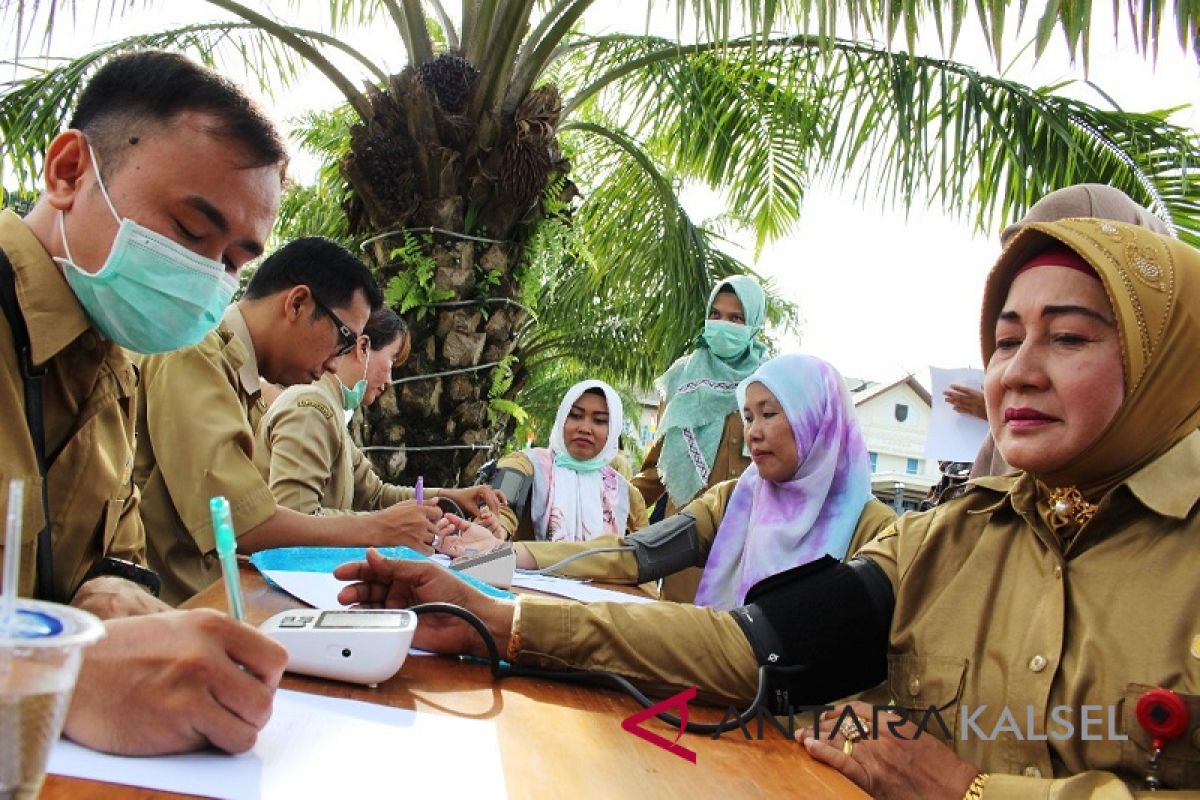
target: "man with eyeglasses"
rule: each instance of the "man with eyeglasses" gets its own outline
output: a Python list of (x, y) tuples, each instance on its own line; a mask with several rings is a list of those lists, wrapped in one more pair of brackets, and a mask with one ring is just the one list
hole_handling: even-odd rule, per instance
[(356, 346), (370, 313), (382, 305), (382, 294), (367, 268), (344, 247), (320, 237), (305, 237), (288, 243), (262, 262), (249, 283), (243, 298), (227, 308), (219, 328), (193, 347), (166, 354), (141, 357), (134, 480), (142, 493), (141, 512), (145, 525), (149, 561), (162, 580), (162, 599), (175, 606), (216, 580), (220, 575), (208, 499), (221, 494), (229, 500), (239, 551), (246, 553), (279, 546), (379, 546), (403, 544), (429, 554), (441, 513), (432, 499), (421, 505), (409, 500), (369, 514), (329, 517), (306, 515), (278, 505), (252, 459), (254, 433), (267, 407), (261, 396), (260, 377), (285, 386), (316, 381)]

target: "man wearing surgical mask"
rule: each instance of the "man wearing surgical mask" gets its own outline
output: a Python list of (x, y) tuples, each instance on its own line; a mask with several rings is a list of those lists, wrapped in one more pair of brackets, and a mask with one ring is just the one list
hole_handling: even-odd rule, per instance
[(53, 139), (45, 152), (43, 194), (27, 218), (0, 212), (0, 294), (5, 311), (0, 330), (0, 477), (25, 483), (19, 593), (83, 607), (105, 620), (106, 637), (87, 651), (65, 724), (66, 735), (96, 749), (133, 754), (173, 753), (212, 745), (231, 752), (247, 750), (270, 715), (272, 697), (287, 659), (282, 649), (258, 632), (208, 611), (172, 612), (156, 596), (158, 578), (145, 567), (145, 539), (133, 481), (133, 407), (138, 375), (123, 351), (154, 352), (190, 344), (215, 328), (241, 266), (261, 252), (278, 207), (287, 153), (274, 125), (232, 83), (178, 55), (147, 51), (115, 57), (95, 73), (80, 96), (68, 129)]
[[(642, 493), (648, 507), (653, 507), (651, 522), (673, 515), (707, 489), (719, 483), (738, 478), (750, 463), (745, 447), (742, 422), (736, 399), (736, 385), (760, 366), (766, 348), (758, 338), (765, 320), (765, 295), (759, 283), (747, 276), (735, 276), (719, 281), (710, 294), (704, 326), (691, 353), (677, 360), (656, 383), (664, 399), (659, 411), (658, 436), (642, 464), (641, 472), (630, 483)], [(678, 602), (692, 602), (702, 570), (690, 568), (664, 578), (661, 598)]]
[[(405, 321), (391, 309), (381, 308), (372, 313), (354, 350), (344, 356), (336, 369), (314, 383), (293, 386), (280, 393), (256, 428), (253, 458), (278, 505), (309, 515), (346, 518), (409, 503), (415, 498), (415, 487), (385, 483), (374, 471), (370, 460), (350, 436), (347, 426), (356, 409), (374, 404), (389, 387), (393, 367), (404, 363), (410, 354), (411, 338)], [(489, 486), (457, 488), (424, 487), (424, 498), (447, 498), (471, 516), (479, 516), (481, 507), (499, 511), (499, 497)]]
[(225, 311), (220, 326), (195, 346), (162, 355), (141, 356), (134, 481), (142, 493), (141, 514), (145, 522), (150, 564), (161, 576), (163, 600), (178, 605), (219, 578), (221, 572), (209, 510), (211, 496), (227, 497), (239, 551), (249, 554), (265, 548), (297, 546), (408, 546), (431, 555), (440, 511), (433, 500), (421, 503), (409, 499), (368, 514), (340, 518), (302, 513), (278, 503), (254, 461), (254, 436), (266, 409), (259, 376), (280, 385), (308, 384), (337, 369), (358, 344), (371, 312), (382, 304), (382, 294), (368, 269), (342, 245), (319, 237), (302, 237), (284, 245), (259, 264), (242, 298)]

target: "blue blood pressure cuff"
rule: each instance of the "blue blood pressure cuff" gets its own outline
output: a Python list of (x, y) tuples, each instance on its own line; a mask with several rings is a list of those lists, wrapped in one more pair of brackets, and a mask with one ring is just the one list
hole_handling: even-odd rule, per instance
[(887, 649), (895, 597), (889, 579), (875, 562), (862, 556), (845, 563), (826, 555), (822, 558), (771, 577), (755, 585), (746, 596), (746, 605), (731, 612), (750, 642), (759, 664), (770, 667), (798, 667), (802, 669), (772, 675), (768, 698), (773, 714), (787, 714), (789, 709), (823, 704), (871, 687), (883, 681), (887, 673)]
[(637, 583), (654, 581), (689, 567), (703, 565), (695, 517), (688, 513), (678, 513), (625, 537), (625, 544), (633, 546), (638, 569)]

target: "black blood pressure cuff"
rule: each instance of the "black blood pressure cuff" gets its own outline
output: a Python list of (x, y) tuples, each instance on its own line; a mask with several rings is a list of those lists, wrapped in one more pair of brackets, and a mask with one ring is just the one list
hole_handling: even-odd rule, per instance
[(653, 581), (692, 566), (702, 566), (699, 538), (694, 517), (688, 513), (678, 513), (624, 538), (625, 543), (634, 546), (638, 572), (637, 583)]
[(490, 483), (491, 487), (503, 492), (509, 506), (513, 511), (519, 521), (527, 506), (533, 482), (533, 477), (513, 468), (504, 467), (496, 469), (492, 475)]
[(880, 683), (887, 675), (887, 651), (894, 601), (892, 585), (878, 564), (862, 556), (845, 564), (827, 555), (818, 560), (768, 578), (749, 590), (746, 605), (731, 612), (750, 642), (759, 664), (771, 667), (802, 667), (786, 674), (768, 672), (770, 682), (768, 700), (774, 714), (785, 714), (791, 709), (822, 704), (845, 697)]

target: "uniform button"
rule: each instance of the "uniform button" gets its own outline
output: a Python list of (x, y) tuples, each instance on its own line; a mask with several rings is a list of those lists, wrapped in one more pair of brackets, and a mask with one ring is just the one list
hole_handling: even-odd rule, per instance
[(1038, 778), (1042, 777), (1042, 771), (1036, 766), (1030, 765), (1025, 767), (1022, 771), (1023, 776), (1031, 778)]
[(1061, 579), (1062, 575), (1062, 570), (1061, 566), (1056, 566), (1054, 569), (1054, 577), (1057, 579)]
[(920, 695), (921, 685), (919, 678), (913, 676), (908, 685), (908, 690), (910, 695), (914, 697)]
[(1030, 661), (1028, 667), (1032, 672), (1039, 673), (1044, 670), (1047, 665), (1047, 660), (1041, 654), (1033, 656)]

